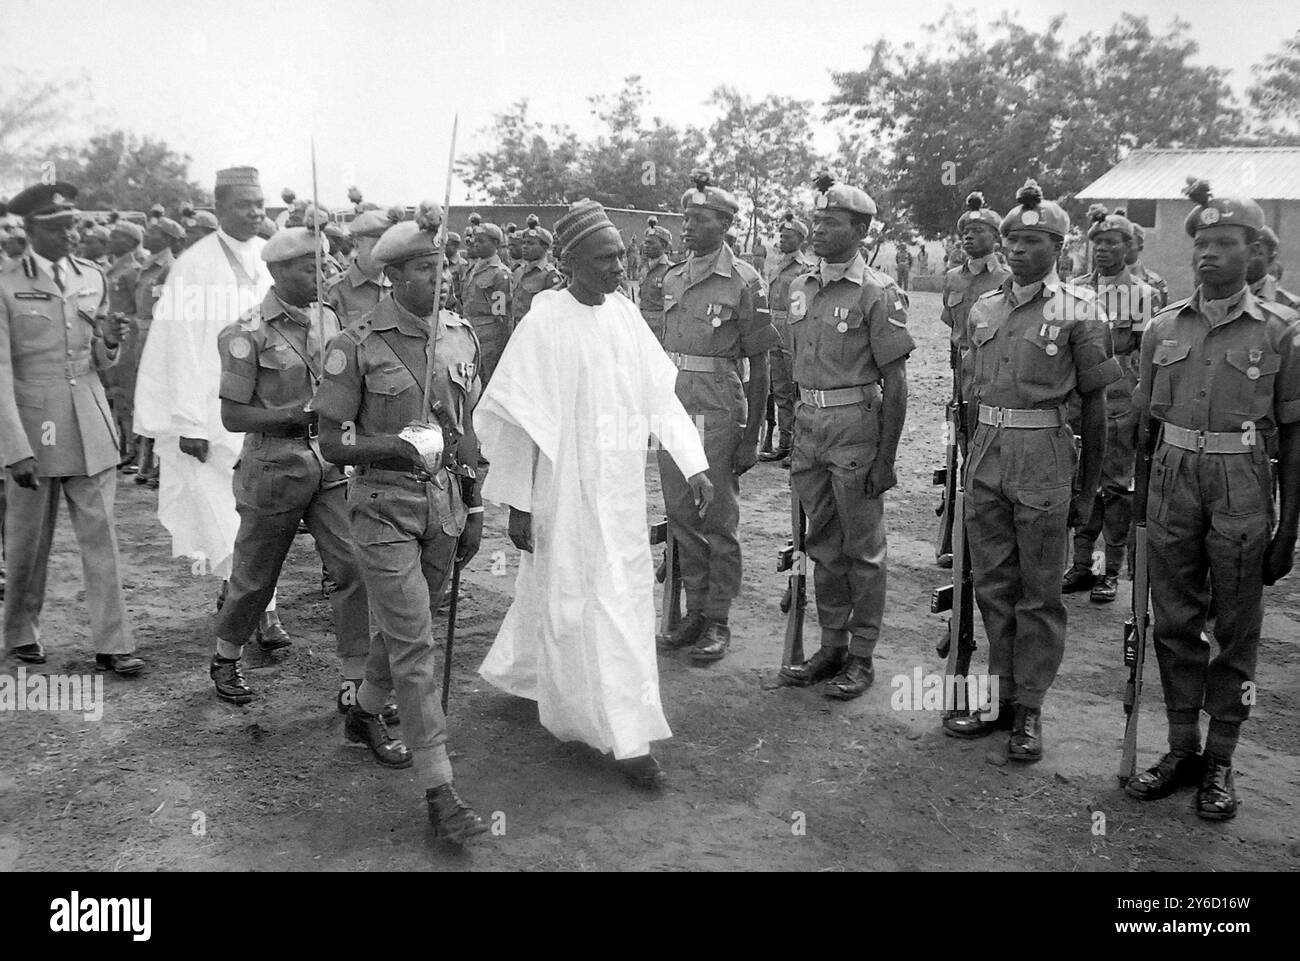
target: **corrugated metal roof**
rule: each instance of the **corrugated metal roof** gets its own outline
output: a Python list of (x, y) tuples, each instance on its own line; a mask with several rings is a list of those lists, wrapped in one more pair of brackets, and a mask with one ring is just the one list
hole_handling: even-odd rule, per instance
[(1300, 200), (1300, 147), (1269, 147), (1265, 148), (1168, 149), (1138, 149), (1077, 195), (1082, 200), (1120, 199), (1181, 199), (1188, 175), (1207, 179), (1217, 194), (1244, 194), (1258, 200)]

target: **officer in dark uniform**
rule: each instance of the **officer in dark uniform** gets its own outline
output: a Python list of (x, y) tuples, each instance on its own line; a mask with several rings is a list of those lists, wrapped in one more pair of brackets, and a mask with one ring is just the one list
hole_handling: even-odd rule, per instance
[[(1254, 676), (1263, 614), (1262, 589), (1288, 574), (1293, 563), (1300, 506), (1300, 329), (1296, 310), (1256, 298), (1245, 280), (1250, 259), (1257, 256), (1265, 215), (1249, 197), (1214, 197), (1207, 182), (1189, 183), (1188, 194), (1196, 205), (1186, 221), (1199, 285), (1191, 298), (1174, 304), (1155, 317), (1144, 339), (1135, 405), (1144, 416), (1138, 442), (1154, 441), (1147, 518), (1154, 644), (1164, 695), (1170, 750), (1156, 765), (1128, 782), (1125, 790), (1140, 801), (1165, 797), (1181, 786), (1198, 784), (1197, 812), (1203, 819), (1231, 819), (1238, 809), (1231, 765), (1241, 726), (1254, 702)], [(1276, 453), (1280, 510), (1275, 531), (1270, 453)], [(1204, 629), (1211, 594), (1215, 604), (1214, 657)], [(1201, 754), (1200, 711), (1211, 717)]]
[(108, 289), (108, 311), (111, 318), (124, 317), (130, 326), (116, 365), (100, 373), (120, 437), (121, 447), (120, 466), (127, 467), (136, 457), (133, 428), (133, 402), (139, 353), (134, 349), (132, 329), (138, 313), (135, 299), (136, 287), (141, 266), (137, 253), (143, 239), (143, 229), (128, 221), (118, 220), (110, 229), (107, 250), (110, 262), (105, 274)]
[[(218, 697), (242, 705), (253, 698), (239, 666), (242, 651), (272, 595), (300, 523), (305, 523), (336, 586), (329, 595), (342, 670), (340, 702), (354, 696), (361, 679), (369, 642), (367, 599), (347, 528), (344, 476), (338, 468), (322, 459), (316, 439), (316, 413), (307, 409), (320, 379), (322, 321), (326, 339), (339, 332), (339, 319), (332, 309), (315, 306), (318, 234), (305, 227), (285, 227), (269, 240), (261, 252), (274, 282), (261, 304), (220, 333), (222, 421), (228, 431), (245, 433), (233, 483), (236, 505), (240, 516), (226, 598), (218, 614), (216, 650), (209, 667)], [(290, 645), (287, 637), (258, 640), (266, 652)]]
[(515, 268), (512, 281), (513, 294), (512, 315), (516, 323), (527, 314), (534, 296), (543, 290), (556, 289), (564, 285), (564, 278), (558, 269), (548, 258), (553, 239), (551, 232), (541, 228), (539, 219), (534, 215), (529, 215), (526, 228), (517, 233), (521, 258), (519, 266)]
[[(414, 764), (417, 784), (424, 787), (429, 817), (437, 835), (460, 841), (487, 828), (456, 792), (446, 746), (446, 719), (440, 706), (438, 662), (433, 634), (433, 607), (455, 563), (466, 563), (477, 551), (482, 534), (481, 463), (470, 415), (480, 393), (477, 375), (480, 353), (472, 327), (454, 314), (437, 308), (440, 208), (426, 202), (413, 220), (393, 225), (372, 252), (393, 285), (373, 312), (329, 343), (324, 379), (314, 404), (320, 415), (322, 452), (334, 463), (357, 465), (349, 485), (350, 524), (365, 579), (377, 642), (365, 664), (365, 679), (347, 719), (348, 737), (367, 742), (380, 762), (397, 768)], [(409, 747), (389, 736), (379, 714), (394, 689)], [(429, 444), (439, 435), (443, 442), (442, 467), (430, 462), (411, 442)], [(427, 357), (433, 356), (432, 378), (426, 381)]]
[(482, 223), (476, 226), (470, 245), (475, 261), (464, 280), (461, 316), (471, 323), (483, 353), (479, 371), (484, 387), (488, 383), (513, 329), (510, 273), (497, 253), (504, 234), (496, 224)]
[[(1091, 589), (1090, 599), (1100, 604), (1116, 600), (1119, 576), (1129, 538), (1137, 424), (1132, 398), (1137, 384), (1137, 366), (1142, 334), (1155, 310), (1156, 290), (1131, 275), (1125, 263), (1133, 238), (1133, 224), (1120, 214), (1109, 214), (1104, 206), (1095, 205), (1089, 210), (1090, 224), (1087, 236), (1093, 247), (1094, 271), (1074, 278), (1070, 283), (1090, 289), (1109, 321), (1113, 352), (1125, 376), (1106, 387), (1107, 437), (1100, 484), (1088, 523), (1074, 532), (1073, 562), (1063, 578), (1064, 594)], [(1092, 568), (1092, 550), (1099, 534), (1104, 538), (1105, 564), (1103, 576), (1095, 579)]]
[[(1133, 231), (1133, 242), (1125, 260), (1131, 276), (1151, 286), (1156, 293), (1155, 306), (1156, 311), (1162, 309), (1167, 305), (1169, 297), (1168, 284), (1160, 275), (1140, 262), (1140, 258), (1144, 245), (1144, 230), (1138, 223), (1132, 223)], [(1117, 215), (1126, 216), (1125, 211), (1121, 209), (1116, 211)]]
[[(678, 550), (688, 613), (660, 646), (667, 650), (691, 647), (690, 658), (701, 663), (724, 658), (730, 643), (728, 620), (731, 603), (739, 592), (742, 572), (739, 538), (739, 477), (755, 464), (768, 387), (767, 352), (780, 342), (771, 323), (762, 279), (722, 241), (739, 208), (733, 195), (711, 184), (707, 172), (693, 174), (694, 188), (683, 195), (684, 223), (682, 240), (693, 256), (670, 267), (664, 278), (665, 350), (678, 368), (677, 395), (700, 430), (716, 499), (701, 520), (690, 486), (666, 451), (659, 449), (658, 460), (670, 530)], [(747, 358), (750, 368), (749, 382), (742, 381), (741, 366)]]
[(864, 191), (838, 183), (825, 174), (818, 178), (812, 232), (813, 252), (821, 259), (817, 267), (793, 280), (788, 293), (793, 378), (799, 389), (791, 459), (791, 485), (807, 516), (806, 552), (815, 563), (814, 580), (822, 646), (806, 663), (782, 669), (782, 680), (800, 686), (826, 681), (822, 691), (829, 697), (852, 700), (865, 692), (873, 681), (872, 656), (881, 630), (886, 592), (886, 539), (882, 495), (896, 484), (895, 459), (907, 408), (906, 360), (915, 345), (907, 329), (907, 298), (892, 280), (867, 266), (857, 247), (868, 231), (877, 206)]
[(664, 318), (663, 281), (672, 262), (669, 255), (672, 248), (672, 236), (669, 230), (659, 225), (656, 217), (647, 217), (647, 226), (642, 244), (643, 263), (645, 268), (645, 275), (639, 287), (639, 308), (644, 319), (662, 345), (664, 338)]
[(1251, 257), (1247, 270), (1247, 280), (1253, 295), (1262, 300), (1278, 303), (1293, 309), (1300, 309), (1300, 298), (1280, 287), (1272, 272), (1277, 264), (1280, 243), (1276, 233), (1266, 225), (1260, 232), (1260, 242), (1259, 253)]
[(327, 281), (325, 287), (325, 299), (338, 315), (344, 328), (358, 321), (378, 304), (389, 285), (383, 271), (374, 261), (372, 252), (379, 238), (392, 224), (401, 220), (404, 213), (399, 207), (391, 211), (368, 210), (357, 216), (349, 225), (354, 244), (354, 258), (347, 268)]
[(795, 383), (791, 373), (791, 341), (789, 303), (789, 290), (794, 279), (814, 265), (814, 261), (803, 254), (801, 248), (808, 238), (808, 226), (796, 218), (792, 212), (785, 212), (780, 225), (778, 246), (781, 255), (770, 281), (769, 302), (773, 324), (781, 339), (781, 344), (769, 354), (771, 391), (774, 398), (778, 430), (778, 442), (771, 451), (759, 455), (761, 461), (786, 460), (790, 456), (795, 416)]
[[(976, 737), (1009, 729), (1008, 757), (1018, 761), (1037, 761), (1042, 755), (1041, 706), (1063, 658), (1067, 617), (1058, 573), (1070, 528), (1086, 522), (1100, 479), (1106, 432), (1105, 388), (1123, 375), (1111, 355), (1106, 320), (1088, 289), (1061, 283), (1055, 269), (1070, 221), (1059, 205), (1046, 200), (1032, 179), (1017, 193), (1017, 205), (1000, 224), (1012, 275), (1000, 288), (979, 298), (968, 315), (973, 361), (967, 401), (971, 404), (972, 435), (965, 471), (967, 533), (975, 594), (989, 642), (989, 671), (997, 680), (1000, 705), (994, 718), (975, 713), (944, 718), (944, 729), (953, 736)], [(1082, 398), (1080, 492), (1072, 497), (1077, 455), (1065, 405), (1076, 389)]]

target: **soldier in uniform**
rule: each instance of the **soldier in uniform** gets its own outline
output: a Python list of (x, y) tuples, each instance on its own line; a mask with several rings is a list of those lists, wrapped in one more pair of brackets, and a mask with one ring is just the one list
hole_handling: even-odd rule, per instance
[(132, 328), (138, 312), (135, 300), (136, 288), (141, 265), (137, 254), (144, 236), (141, 228), (130, 222), (119, 219), (110, 230), (107, 252), (112, 261), (105, 272), (108, 288), (108, 311), (111, 318), (125, 317), (130, 325), (116, 364), (102, 372), (101, 376), (120, 437), (121, 449), (120, 466), (126, 467), (133, 464), (136, 458), (132, 412), (139, 352), (135, 347)]
[(516, 323), (527, 314), (534, 296), (542, 290), (556, 289), (564, 285), (564, 278), (556, 266), (548, 259), (553, 240), (552, 234), (540, 226), (539, 219), (534, 215), (529, 215), (526, 228), (518, 233), (521, 262), (514, 272), (512, 282), (513, 294), (512, 315)]
[(81, 233), (80, 257), (91, 262), (102, 271), (107, 272), (111, 265), (111, 261), (107, 254), (108, 243), (110, 238), (109, 229), (89, 221), (89, 225)]
[(7, 260), (0, 262), (0, 266), (6, 265), (11, 262), (19, 260), (27, 251), (26, 231), (20, 226), (14, 226), (0, 241), (0, 251)]
[[(1104, 206), (1094, 205), (1089, 212), (1091, 222), (1087, 236), (1093, 247), (1094, 271), (1074, 278), (1070, 283), (1090, 289), (1109, 321), (1113, 352), (1125, 376), (1107, 386), (1107, 437), (1101, 479), (1088, 523), (1074, 532), (1073, 563), (1064, 576), (1062, 591), (1070, 593), (1091, 589), (1090, 600), (1099, 603), (1113, 602), (1117, 597), (1118, 579), (1129, 538), (1137, 424), (1132, 398), (1137, 385), (1137, 366), (1142, 334), (1155, 310), (1156, 290), (1131, 275), (1125, 263), (1133, 238), (1132, 223), (1120, 214), (1109, 214)], [(1099, 534), (1104, 538), (1105, 566), (1101, 578), (1093, 577), (1092, 550)]]
[[(368, 742), (380, 762), (399, 767), (414, 764), (417, 783), (426, 788), (427, 812), (437, 834), (461, 841), (487, 828), (456, 792), (446, 746), (446, 719), (440, 706), (438, 665), (433, 634), (433, 607), (455, 563), (466, 564), (477, 551), (482, 534), (481, 461), (470, 415), (479, 395), (480, 352), (471, 325), (437, 306), (440, 208), (426, 202), (414, 220), (397, 223), (383, 235), (372, 253), (393, 284), (376, 309), (329, 344), (324, 379), (314, 404), (320, 415), (322, 452), (335, 463), (356, 465), (348, 495), (351, 527), (366, 583), (377, 642), (366, 662), (364, 680), (348, 718), (349, 730), (377, 732)], [(406, 438), (412, 425), (431, 425), (443, 433), (442, 468), (428, 463)], [(382, 741), (379, 714), (394, 689), (410, 749), (398, 739)], [(432, 378), (426, 378), (427, 358), (433, 356)]]
[(1259, 252), (1251, 257), (1247, 270), (1247, 280), (1253, 295), (1262, 300), (1278, 303), (1293, 309), (1300, 309), (1300, 298), (1279, 286), (1272, 270), (1277, 266), (1280, 242), (1275, 232), (1270, 227), (1264, 227), (1260, 232)]
[(191, 246), (199, 240), (218, 230), (219, 224), (215, 215), (209, 211), (195, 211), (191, 208), (186, 208), (191, 212), (182, 221), (186, 235), (185, 248)]
[[(1207, 182), (1190, 183), (1187, 193), (1196, 205), (1184, 224), (1193, 241), (1194, 268), (1199, 284), (1191, 298), (1171, 305), (1153, 320), (1143, 343), (1135, 405), (1142, 415), (1139, 443), (1154, 442), (1147, 517), (1154, 646), (1164, 695), (1169, 751), (1152, 768), (1128, 781), (1125, 791), (1141, 801), (1163, 798), (1181, 786), (1197, 785), (1196, 814), (1212, 821), (1232, 818), (1238, 809), (1231, 765), (1241, 726), (1249, 715), (1263, 613), (1262, 588), (1286, 576), (1293, 564), (1300, 507), (1300, 343), (1296, 310), (1256, 298), (1245, 279), (1250, 258), (1257, 256), (1265, 215), (1249, 197), (1214, 197)], [(1270, 454), (1276, 453), (1280, 507), (1275, 531)], [(1204, 631), (1211, 594), (1217, 611), (1213, 631), (1216, 655)], [(1202, 754), (1199, 718), (1201, 710), (1211, 717)]]
[(798, 389), (790, 484), (807, 517), (806, 552), (812, 560), (822, 646), (805, 663), (781, 669), (782, 680), (797, 687), (822, 682), (825, 696), (846, 700), (862, 696), (874, 679), (872, 656), (880, 634), (886, 593), (886, 538), (882, 495), (896, 484), (895, 459), (907, 408), (906, 360), (915, 345), (907, 329), (907, 298), (888, 277), (868, 267), (857, 246), (869, 229), (877, 206), (863, 190), (840, 184), (825, 173), (818, 178), (812, 232), (813, 250), (821, 262), (791, 283), (788, 303), (794, 379)]
[[(135, 294), (136, 316), (135, 329), (129, 345), (132, 353), (131, 362), (136, 372), (151, 328), (154, 309), (175, 258), (172, 246), (185, 238), (184, 228), (176, 221), (164, 216), (154, 220), (145, 231), (143, 245), (150, 255), (142, 264), (137, 279)], [(138, 451), (136, 483), (158, 487), (158, 470), (152, 438), (138, 437), (135, 442)], [(132, 402), (134, 393), (134, 381), (132, 387)]]
[(906, 292), (909, 288), (910, 271), (913, 263), (913, 257), (904, 240), (900, 238), (896, 243), (896, 256), (897, 284), (902, 291)]
[(522, 263), (522, 239), (517, 225), (513, 223), (507, 223), (505, 230), (505, 242), (506, 252), (505, 263), (512, 272)]
[(664, 315), (663, 284), (665, 275), (672, 262), (668, 255), (672, 245), (672, 235), (666, 228), (659, 226), (657, 218), (647, 217), (647, 226), (642, 244), (645, 274), (639, 288), (638, 306), (644, 319), (662, 345), (664, 338)]
[[(957, 737), (977, 737), (1009, 729), (1008, 757), (1017, 761), (1037, 761), (1042, 755), (1041, 707), (1063, 657), (1067, 616), (1062, 599), (1059, 559), (1064, 556), (1069, 528), (1086, 522), (1100, 480), (1106, 428), (1105, 387), (1122, 377), (1118, 362), (1111, 356), (1105, 319), (1088, 289), (1061, 283), (1055, 269), (1070, 221), (1058, 204), (1044, 200), (1036, 182), (1029, 180), (1016, 196), (1018, 204), (1000, 224), (1012, 275), (1002, 286), (976, 300), (968, 319), (973, 359), (968, 395), (973, 431), (965, 467), (966, 521), (975, 595), (989, 642), (989, 673), (997, 679), (999, 702), (995, 714), (952, 715), (943, 720), (944, 730)], [(1077, 458), (1073, 431), (1067, 422), (1066, 404), (1074, 390), (1082, 397), (1080, 494), (1071, 496)]]
[[(1155, 291), (1154, 310), (1161, 310), (1167, 305), (1169, 294), (1167, 282), (1157, 273), (1146, 267), (1140, 260), (1141, 253), (1144, 248), (1144, 230), (1138, 223), (1132, 223), (1133, 233), (1133, 241), (1125, 260), (1131, 276), (1148, 285)], [(1118, 209), (1115, 214), (1122, 216), (1127, 215), (1123, 209)]]
[[(689, 648), (695, 662), (714, 662), (724, 657), (730, 644), (729, 609), (740, 588), (742, 567), (739, 539), (739, 477), (755, 465), (768, 388), (767, 352), (780, 342), (772, 325), (761, 278), (722, 241), (740, 207), (733, 195), (711, 184), (707, 172), (693, 174), (694, 187), (683, 195), (684, 222), (682, 239), (692, 256), (668, 269), (663, 284), (665, 315), (664, 348), (678, 368), (677, 395), (701, 432), (716, 498), (703, 519), (699, 516), (691, 488), (665, 449), (657, 453), (671, 536), (677, 545), (688, 612), (671, 635), (662, 639), (661, 650)], [(748, 382), (742, 381), (741, 364), (747, 359), (751, 368)]]
[(103, 274), (88, 261), (72, 256), (76, 187), (58, 182), (28, 187), (9, 202), (12, 213), (23, 217), (32, 250), (0, 273), (0, 456), (8, 471), (4, 537), (8, 579), (3, 634), (8, 651), (24, 663), (45, 663), (39, 628), (50, 550), (62, 494), (67, 503), (82, 560), (91, 638), (96, 651), (96, 669), (130, 676), (143, 670), (127, 618), (118, 567), (118, 550), (113, 518), (119, 441), (97, 371), (116, 363), (127, 320), (106, 320), (107, 292)]
[(355, 256), (347, 269), (326, 281), (325, 299), (338, 315), (344, 328), (356, 322), (376, 306), (390, 285), (381, 268), (373, 259), (372, 252), (378, 240), (389, 227), (402, 219), (400, 208), (387, 213), (377, 210), (368, 210), (357, 216), (350, 224)]
[(778, 248), (781, 255), (770, 281), (769, 302), (773, 325), (781, 338), (781, 344), (772, 350), (769, 356), (771, 390), (774, 400), (778, 431), (778, 441), (771, 451), (760, 454), (760, 461), (787, 461), (790, 456), (795, 418), (795, 383), (791, 371), (792, 352), (789, 304), (789, 291), (795, 278), (815, 265), (800, 248), (808, 241), (808, 226), (796, 218), (792, 212), (785, 212), (779, 228)]
[(471, 241), (471, 251), (476, 259), (464, 282), (461, 314), (473, 327), (482, 351), (482, 358), (479, 370), (483, 384), (488, 383), (513, 329), (511, 306), (511, 275), (498, 254), (498, 246), (502, 243), (503, 233), (496, 224), (482, 223), (477, 225)]

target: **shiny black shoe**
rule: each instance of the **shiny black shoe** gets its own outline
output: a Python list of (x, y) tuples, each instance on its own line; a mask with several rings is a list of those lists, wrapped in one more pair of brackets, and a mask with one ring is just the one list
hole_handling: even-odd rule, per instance
[(681, 619), (677, 625), (669, 635), (659, 635), (656, 639), (657, 650), (667, 653), (686, 647), (692, 646), (697, 642), (709, 623), (701, 612), (691, 612)]
[(1043, 745), (1041, 723), (1041, 709), (1016, 705), (1013, 726), (1008, 746), (1008, 758), (1015, 761), (1031, 763), (1040, 760), (1043, 754)]
[(1090, 594), (1090, 601), (1094, 603), (1109, 603), (1116, 600), (1118, 587), (1118, 575), (1106, 574), (1096, 579)]
[(791, 448), (787, 446), (777, 448), (769, 452), (759, 453), (759, 460), (765, 462), (779, 461), (788, 459), (791, 453)]
[(452, 783), (426, 790), (426, 801), (429, 821), (434, 830), (434, 836), (459, 845), (473, 837), (487, 832), (488, 827), (466, 802), (460, 798)]
[(695, 645), (688, 651), (691, 661), (698, 663), (711, 663), (722, 659), (728, 651), (731, 637), (728, 624), (708, 619), (704, 632)]
[(819, 683), (837, 675), (842, 669), (847, 652), (847, 647), (832, 647), (822, 646), (809, 658), (801, 664), (782, 667), (779, 673), (781, 681), (788, 686), (804, 687)]
[(661, 767), (652, 754), (628, 759), (616, 760), (616, 765), (625, 778), (636, 787), (650, 789), (661, 785), (665, 779), (665, 775)]
[(46, 656), (42, 646), (38, 643), (34, 643), (14, 648), (9, 652), (14, 658), (24, 663), (35, 664), (42, 664), (46, 663)]
[(214, 655), (210, 664), (210, 676), (213, 681), (217, 695), (224, 700), (237, 704), (245, 704), (253, 699), (253, 692), (247, 685), (239, 660), (222, 658)]
[(394, 768), (409, 768), (413, 762), (411, 752), (400, 739), (395, 737), (388, 731), (386, 723), (381, 716), (368, 713), (358, 706), (354, 706), (349, 709), (344, 726), (345, 737), (349, 742), (366, 745), (379, 763), (384, 766)]
[(265, 612), (260, 616), (255, 635), (258, 646), (261, 651), (268, 653), (288, 647), (292, 645), (291, 639), (274, 612)]
[(999, 701), (997, 717), (986, 719), (981, 716), (982, 712), (966, 713), (953, 713), (942, 720), (942, 727), (945, 734), (959, 739), (978, 739), (998, 731), (1010, 731), (1014, 728), (1015, 710), (1014, 702), (1009, 701)]
[(1075, 593), (1089, 590), (1094, 586), (1096, 578), (1090, 567), (1075, 564), (1065, 573), (1062, 584), (1062, 594)]
[(874, 681), (874, 669), (871, 658), (849, 653), (845, 659), (838, 674), (823, 684), (822, 693), (827, 697), (844, 700), (854, 699), (866, 692)]
[(115, 653), (117, 654), (97, 654), (95, 670), (99, 672), (113, 672), (121, 676), (133, 676), (142, 672), (146, 663), (140, 658), (131, 654)]
[(1141, 801), (1157, 800), (1167, 797), (1179, 788), (1199, 785), (1204, 769), (1204, 758), (1198, 754), (1180, 755), (1169, 751), (1152, 767), (1128, 780), (1123, 789), (1130, 796)]
[(1210, 820), (1229, 820), (1236, 816), (1238, 805), (1231, 765), (1213, 756), (1205, 755), (1205, 766), (1196, 797), (1196, 813), (1200, 818)]

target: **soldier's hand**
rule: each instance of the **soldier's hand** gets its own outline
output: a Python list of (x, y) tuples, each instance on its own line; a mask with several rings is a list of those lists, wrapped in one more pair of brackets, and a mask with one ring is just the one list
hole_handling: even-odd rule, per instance
[(209, 451), (209, 442), (206, 440), (183, 437), (181, 437), (179, 441), (180, 450), (184, 453), (197, 459), (201, 462), (206, 462)]
[(459, 539), (456, 557), (456, 562), (462, 565), (467, 564), (478, 552), (481, 542), (483, 527), (483, 514), (482, 511), (469, 515)]
[(1271, 586), (1284, 577), (1292, 570), (1296, 545), (1296, 533), (1284, 534), (1279, 530), (1270, 543), (1265, 555), (1263, 581), (1265, 585)]
[(34, 457), (28, 457), (15, 463), (8, 468), (13, 479), (19, 486), (29, 489), (38, 489), (40, 485), (37, 462)]
[(509, 514), (508, 533), (512, 544), (517, 548), (528, 553), (532, 553), (534, 549), (534, 543), (532, 529), (532, 518), (531, 513), (518, 510), (512, 507)]
[(878, 498), (897, 484), (897, 477), (892, 463), (887, 463), (882, 458), (877, 457), (867, 475), (864, 487), (865, 495), (869, 498)]
[(1095, 496), (1094, 492), (1078, 492), (1073, 495), (1070, 502), (1067, 525), (1070, 528), (1078, 529), (1086, 526), (1091, 516), (1094, 504)]
[(130, 318), (120, 312), (115, 312), (109, 319), (103, 331), (105, 345), (111, 348), (120, 344), (128, 335), (130, 328)]
[(737, 476), (741, 476), (757, 463), (758, 455), (758, 441), (749, 442), (743, 435), (735, 449), (733, 457), (733, 473)]
[(706, 473), (700, 472), (688, 479), (688, 484), (691, 490), (698, 514), (701, 518), (705, 517), (714, 497), (714, 488)]

